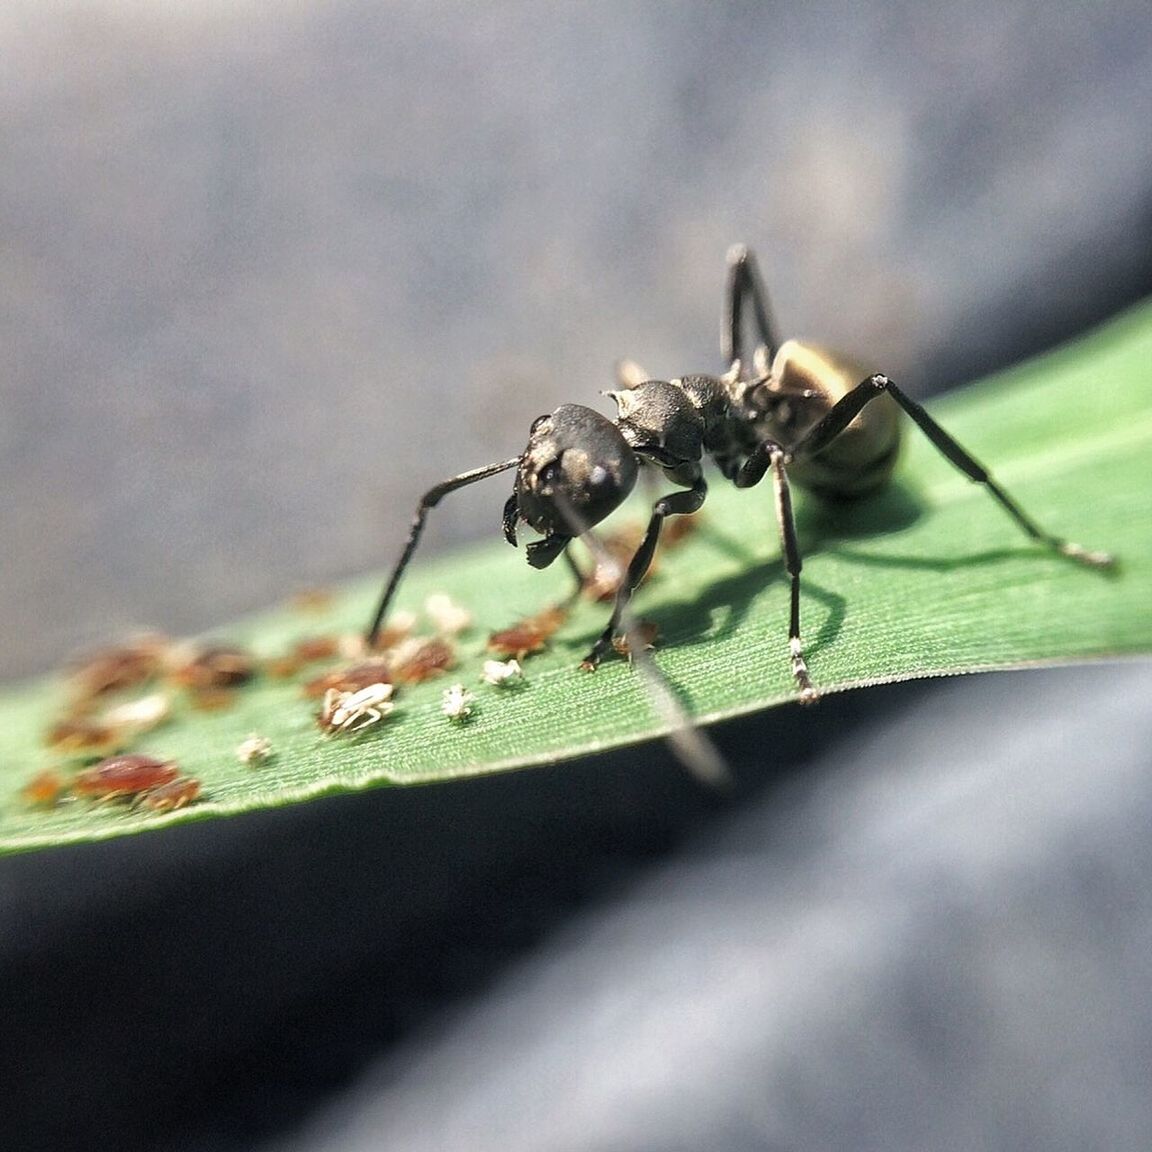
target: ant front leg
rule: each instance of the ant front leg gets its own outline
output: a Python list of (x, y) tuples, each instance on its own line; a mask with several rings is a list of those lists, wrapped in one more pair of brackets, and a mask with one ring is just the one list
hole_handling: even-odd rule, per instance
[(664, 519), (670, 515), (695, 513), (704, 502), (707, 492), (706, 482), (699, 477), (690, 489), (669, 494), (656, 502), (643, 540), (630, 561), (626, 575), (617, 592), (612, 616), (604, 631), (580, 666), (585, 670), (595, 670), (605, 655), (610, 651), (613, 637), (618, 632), (623, 614), (627, 611), (632, 595), (651, 565)]
[(986, 490), (1008, 513), (1028, 536), (1062, 555), (1091, 567), (1108, 568), (1115, 564), (1112, 554), (1092, 550), (1047, 532), (1031, 519), (994, 479), (988, 470), (935, 421), (921, 405), (904, 393), (887, 376), (876, 374), (863, 381), (836, 403), (793, 449), (793, 455), (812, 456), (824, 449), (841, 433), (869, 401), (884, 393), (892, 397), (941, 453), (957, 468), (972, 480), (985, 486)]
[(571, 554), (570, 548), (566, 547), (562, 554), (565, 562), (574, 579), (575, 585), (565, 603), (570, 604), (580, 597), (589, 579), (582, 570), (577, 562)]
[(721, 336), (722, 356), (738, 376), (744, 368), (743, 321), (746, 296), (751, 305), (760, 343), (756, 348), (753, 357), (755, 369), (759, 374), (766, 374), (779, 343), (776, 337), (766, 290), (760, 277), (755, 256), (745, 245), (739, 244), (731, 247), (727, 253), (728, 275), (725, 296), (725, 306)]
[(790, 609), (789, 642), (792, 672), (798, 688), (800, 704), (812, 704), (819, 698), (819, 693), (811, 682), (803, 652), (800, 624), (800, 577), (802, 566), (786, 469), (788, 456), (778, 443), (768, 440), (758, 445), (735, 476), (734, 481), (738, 488), (752, 487), (762, 479), (770, 466), (773, 473), (776, 513), (786, 571), (790, 578)]

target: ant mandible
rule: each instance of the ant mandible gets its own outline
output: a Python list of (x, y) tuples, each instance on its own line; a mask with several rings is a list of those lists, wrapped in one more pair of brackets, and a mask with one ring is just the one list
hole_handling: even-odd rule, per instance
[[(627, 616), (630, 599), (650, 566), (665, 518), (697, 512), (706, 498), (703, 458), (710, 457), (724, 477), (740, 488), (754, 487), (771, 470), (784, 565), (790, 579), (789, 647), (792, 671), (802, 703), (818, 698), (805, 662), (800, 623), (801, 562), (790, 496), (790, 480), (814, 493), (843, 500), (866, 497), (888, 484), (899, 452), (902, 410), (950, 462), (989, 493), (1028, 536), (1052, 550), (1090, 567), (1109, 568), (1114, 558), (1050, 534), (1029, 517), (986, 470), (919, 405), (883, 374), (864, 375), (848, 360), (818, 346), (796, 340), (778, 341), (754, 254), (742, 244), (729, 249), (721, 350), (729, 368), (722, 376), (690, 375), (668, 381), (646, 379), (633, 364), (622, 372), (623, 389), (607, 393), (617, 404), (616, 421), (579, 404), (564, 404), (532, 423), (528, 445), (522, 455), (459, 474), (433, 487), (421, 498), (403, 551), (390, 576), (366, 637), (371, 648), (420, 538), (428, 511), (453, 491), (516, 467), (515, 487), (502, 512), (504, 537), (515, 547), (520, 521), (542, 535), (526, 546), (528, 564), (543, 569), (562, 555), (581, 579), (567, 547), (614, 511), (633, 490), (641, 465), (657, 466), (679, 490), (657, 499), (644, 536), (619, 587), (609, 623), (580, 666), (595, 670)], [(743, 322), (749, 307), (759, 340), (748, 362), (744, 355)]]

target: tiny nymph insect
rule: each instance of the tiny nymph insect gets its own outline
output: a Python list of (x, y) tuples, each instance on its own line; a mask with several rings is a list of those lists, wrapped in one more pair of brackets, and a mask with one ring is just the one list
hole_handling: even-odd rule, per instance
[(317, 721), (322, 730), (329, 734), (348, 734), (360, 731), (380, 722), (395, 706), (392, 702), (393, 686), (389, 683), (373, 683), (357, 691), (347, 692), (334, 688), (328, 689), (324, 697), (322, 708)]
[[(905, 415), (962, 474), (981, 485), (1027, 536), (1046, 548), (1092, 568), (1109, 568), (1113, 557), (1054, 536), (1037, 524), (966, 449), (885, 375), (863, 370), (846, 358), (806, 341), (779, 340), (753, 254), (741, 244), (729, 250), (722, 332), (723, 373), (654, 381), (630, 363), (621, 373), (622, 388), (609, 394), (618, 406), (615, 420), (579, 404), (564, 404), (533, 422), (523, 454), (457, 475), (433, 487), (420, 499), (405, 546), (388, 580), (366, 638), (373, 645), (418, 542), (428, 513), (451, 491), (515, 468), (514, 490), (503, 509), (503, 533), (514, 546), (520, 524), (526, 524), (541, 536), (526, 545), (528, 564), (543, 569), (562, 555), (582, 582), (568, 546), (618, 508), (634, 487), (641, 467), (657, 468), (677, 490), (659, 498), (616, 592), (610, 621), (581, 664), (592, 670), (612, 648), (613, 637), (627, 624), (630, 599), (651, 565), (665, 519), (698, 511), (708, 492), (703, 467), (707, 458), (738, 488), (751, 488), (770, 473), (784, 565), (790, 580), (789, 659), (801, 702), (817, 699), (806, 663), (801, 631), (801, 560), (790, 495), (791, 483), (838, 501), (866, 498), (889, 483), (898, 455)], [(749, 312), (758, 340), (746, 356), (743, 326)]]

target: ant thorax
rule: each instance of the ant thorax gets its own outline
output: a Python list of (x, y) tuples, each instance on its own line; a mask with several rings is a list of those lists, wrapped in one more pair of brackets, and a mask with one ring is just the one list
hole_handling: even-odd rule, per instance
[(618, 405), (617, 425), (632, 449), (645, 459), (662, 467), (669, 481), (688, 487), (700, 477), (700, 465), (705, 455), (714, 458), (726, 477), (755, 446), (756, 438), (750, 412), (743, 401), (741, 386), (724, 378), (694, 374), (669, 381), (650, 380), (626, 389), (607, 393)]

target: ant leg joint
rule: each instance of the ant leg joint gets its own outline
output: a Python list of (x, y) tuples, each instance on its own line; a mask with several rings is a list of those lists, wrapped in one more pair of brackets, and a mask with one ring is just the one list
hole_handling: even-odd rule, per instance
[(811, 682), (799, 637), (791, 637), (790, 642), (790, 648), (792, 671), (799, 690), (798, 702), (806, 707), (815, 703), (820, 699), (820, 693)]

